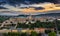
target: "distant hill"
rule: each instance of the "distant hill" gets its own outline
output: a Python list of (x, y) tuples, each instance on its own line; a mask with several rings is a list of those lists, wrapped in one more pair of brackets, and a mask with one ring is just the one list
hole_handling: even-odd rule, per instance
[(48, 13), (44, 14), (39, 14), (34, 16), (53, 16), (51, 17), (58, 16), (56, 17), (60, 16), (60, 13)]
[(47, 14), (43, 14), (33, 15), (28, 15), (22, 14), (14, 16), (16, 15), (0, 15), (1, 16), (12, 17), (26, 17), (30, 16), (35, 17), (47, 17), (45, 16), (52, 17), (60, 17), (60, 13), (45, 13)]
[[(32, 15), (30, 15), (34, 17), (39, 16), (58, 16), (56, 17), (60, 16), (60, 13), (48, 13), (44, 14)], [(29, 15), (18, 15), (21, 16), (31, 16)]]

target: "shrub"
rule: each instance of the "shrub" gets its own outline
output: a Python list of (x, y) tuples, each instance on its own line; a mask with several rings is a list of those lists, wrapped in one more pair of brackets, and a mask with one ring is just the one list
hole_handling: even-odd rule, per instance
[(56, 36), (56, 33), (55, 32), (51, 32), (47, 35), (50, 36)]

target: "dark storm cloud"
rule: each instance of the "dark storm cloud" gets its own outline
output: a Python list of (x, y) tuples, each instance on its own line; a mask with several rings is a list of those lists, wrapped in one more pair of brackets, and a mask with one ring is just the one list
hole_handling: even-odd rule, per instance
[(0, 4), (5, 3), (12, 5), (17, 5), (15, 4), (20, 5), (21, 3), (25, 4), (29, 4), (38, 3), (49, 2), (56, 3), (60, 3), (60, 0), (0, 0)]
[(40, 7), (35, 7), (35, 10), (42, 10), (46, 8)]
[(21, 3), (27, 3), (25, 1), (32, 3), (35, 3), (46, 2), (58, 3), (60, 2), (60, 0), (5, 0), (8, 1), (10, 3), (16, 3), (14, 4)]

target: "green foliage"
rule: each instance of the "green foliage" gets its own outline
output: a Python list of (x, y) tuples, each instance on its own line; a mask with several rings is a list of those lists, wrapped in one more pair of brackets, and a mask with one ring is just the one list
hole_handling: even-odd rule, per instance
[(47, 35), (50, 36), (56, 36), (56, 33), (55, 32), (51, 32)]
[(1, 23), (6, 20), (10, 18), (2, 17), (0, 17), (0, 23)]
[(7, 33), (3, 33), (3, 36), (27, 36), (29, 34), (25, 33), (22, 33), (14, 32), (11, 32)]
[(18, 28), (28, 28), (32, 29), (37, 28), (54, 28), (55, 26), (54, 22), (44, 22), (36, 21), (35, 23), (31, 23), (29, 22), (28, 24), (24, 23), (18, 23), (17, 29)]
[(37, 33), (33, 31), (31, 32), (31, 36), (37, 36)]
[(17, 28), (28, 28), (30, 26), (24, 23), (18, 23)]
[(3, 33), (3, 36), (8, 36), (8, 34), (7, 33)]
[(4, 33), (4, 36), (20, 36), (20, 33), (14, 32), (10, 32), (8, 33)]
[(56, 20), (57, 27), (60, 32), (60, 20)]
[(25, 33), (21, 33), (21, 36), (27, 36), (29, 34)]
[(40, 28), (54, 28), (55, 27), (54, 22), (43, 22), (37, 21), (36, 20), (35, 27)]
[[(8, 33), (4, 33), (3, 36), (28, 36), (30, 34), (26, 33), (22, 33), (14, 32), (10, 32)], [(34, 31), (32, 31), (30, 35), (31, 36), (40, 36), (42, 34), (39, 34)], [(50, 36), (56, 36), (56, 33), (55, 32), (51, 32), (47, 35)]]
[(46, 35), (47, 34), (51, 32), (51, 30), (45, 30)]
[(42, 25), (44, 28), (54, 28), (55, 26), (56, 25), (52, 22), (43, 22)]

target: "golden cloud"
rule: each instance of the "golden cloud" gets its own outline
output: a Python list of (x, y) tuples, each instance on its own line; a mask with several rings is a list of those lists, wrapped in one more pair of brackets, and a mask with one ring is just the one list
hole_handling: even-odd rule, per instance
[(55, 10), (60, 10), (60, 7), (56, 7), (56, 5), (54, 4), (49, 4), (51, 5), (47, 4), (49, 5), (44, 5), (43, 9), (44, 8), (46, 9), (39, 10), (35, 10), (35, 8), (26, 8), (19, 10), (22, 12), (27, 13), (38, 12), (43, 12)]

